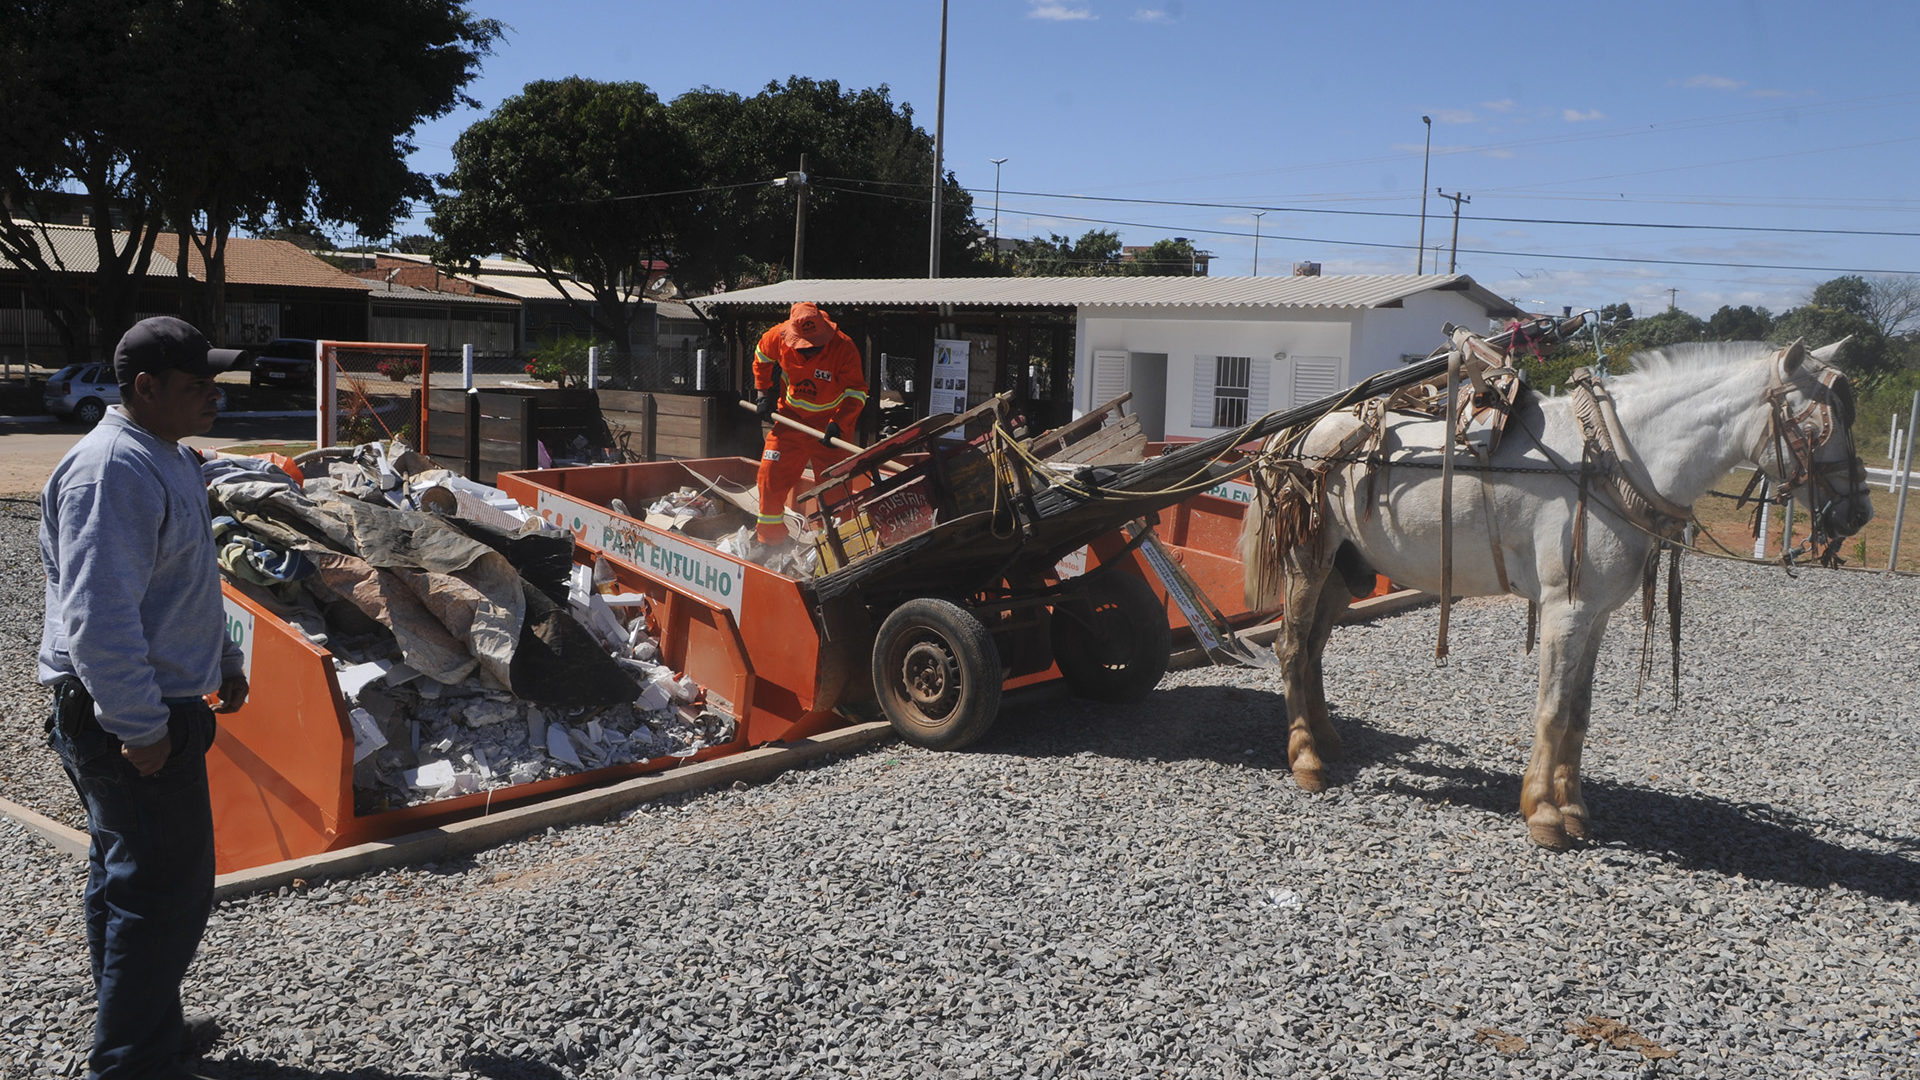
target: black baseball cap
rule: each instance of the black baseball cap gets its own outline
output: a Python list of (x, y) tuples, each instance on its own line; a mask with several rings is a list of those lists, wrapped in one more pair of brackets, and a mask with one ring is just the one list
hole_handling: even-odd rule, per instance
[(126, 331), (115, 348), (113, 361), (116, 383), (129, 387), (140, 372), (159, 373), (170, 370), (179, 370), (197, 377), (209, 377), (231, 368), (242, 354), (242, 350), (211, 347), (206, 337), (189, 323), (175, 317), (159, 316), (141, 320)]

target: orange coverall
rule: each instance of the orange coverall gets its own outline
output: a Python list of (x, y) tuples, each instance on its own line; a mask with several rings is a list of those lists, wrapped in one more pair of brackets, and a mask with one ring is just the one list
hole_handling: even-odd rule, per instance
[[(753, 367), (756, 391), (765, 392), (776, 387), (776, 367), (783, 376), (784, 387), (776, 411), (818, 430), (825, 430), (830, 421), (850, 435), (869, 396), (860, 353), (853, 341), (835, 327), (831, 340), (805, 356), (797, 346), (805, 346), (784, 322), (767, 331), (757, 344)], [(828, 466), (850, 455), (845, 451), (822, 443), (819, 439), (775, 422), (767, 436), (757, 476), (760, 512), (757, 518), (757, 538), (764, 544), (788, 538), (784, 515), (788, 498), (808, 465)]]

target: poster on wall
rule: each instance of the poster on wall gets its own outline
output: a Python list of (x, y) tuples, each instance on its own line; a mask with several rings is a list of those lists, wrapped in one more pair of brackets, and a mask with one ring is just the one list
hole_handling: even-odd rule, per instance
[(968, 394), (970, 345), (968, 341), (936, 339), (934, 343), (934, 358), (932, 370), (932, 385), (929, 401), (929, 415), (964, 412), (967, 407)]

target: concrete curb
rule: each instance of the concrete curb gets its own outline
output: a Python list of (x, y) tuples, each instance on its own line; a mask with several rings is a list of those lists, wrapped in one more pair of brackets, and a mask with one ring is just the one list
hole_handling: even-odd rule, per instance
[[(1345, 623), (1357, 622), (1396, 613), (1436, 600), (1436, 596), (1412, 589), (1405, 589), (1376, 597), (1372, 597), (1354, 602), (1339, 621)], [(1237, 636), (1248, 645), (1258, 648), (1270, 645), (1282, 629), (1283, 621), (1278, 619), (1237, 631)], [(1169, 659), (1169, 671), (1203, 666), (1212, 662), (1204, 648), (1195, 646), (1174, 652)]]
[[(549, 828), (605, 819), (659, 796), (739, 782), (762, 781), (813, 759), (861, 750), (893, 737), (890, 724), (870, 721), (790, 743), (776, 744), (625, 781), (611, 786), (574, 792), (541, 802), (380, 841), (219, 875), (215, 883), (215, 900), (237, 897), (288, 885), (297, 880), (348, 877), (379, 869), (438, 861), (506, 843)], [(64, 854), (85, 859), (89, 843), (87, 834), (0, 798), (0, 815), (14, 820)]]
[(83, 859), (88, 855), (90, 840), (88, 834), (0, 797), (0, 816), (14, 821), (38, 836), (61, 853)]

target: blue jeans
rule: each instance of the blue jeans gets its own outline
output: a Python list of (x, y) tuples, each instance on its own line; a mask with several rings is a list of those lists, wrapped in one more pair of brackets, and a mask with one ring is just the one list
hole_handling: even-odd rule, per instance
[(211, 909), (215, 859), (205, 756), (216, 729), (213, 714), (203, 701), (169, 699), (172, 754), (160, 770), (144, 778), (122, 757), (120, 740), (89, 722), (68, 734), (55, 725), (48, 738), (85, 804), (91, 844), (85, 908), (92, 977), (98, 995), (94, 1038), (88, 1077), (109, 1080), (184, 1075), (178, 1058), (183, 1031), (180, 985), (205, 930)]

